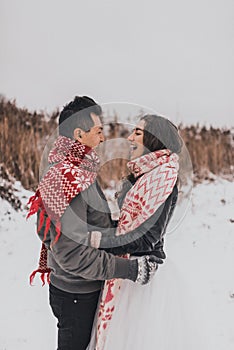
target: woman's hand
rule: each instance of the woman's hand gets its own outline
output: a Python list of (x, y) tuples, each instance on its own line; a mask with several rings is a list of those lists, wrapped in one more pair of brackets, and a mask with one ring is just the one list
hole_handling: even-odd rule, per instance
[(103, 234), (99, 231), (91, 231), (90, 234), (90, 243), (91, 247), (99, 249), (97, 248), (99, 248), (102, 235)]

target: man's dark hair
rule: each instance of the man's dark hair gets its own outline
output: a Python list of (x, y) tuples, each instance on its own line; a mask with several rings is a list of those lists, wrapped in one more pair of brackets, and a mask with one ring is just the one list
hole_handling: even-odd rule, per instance
[(73, 101), (72, 101), (65, 106), (61, 112), (59, 118), (59, 135), (61, 135), (73, 139), (73, 133), (76, 128), (79, 128), (86, 132), (88, 132), (94, 125), (93, 121), (90, 114), (93, 113), (99, 116), (102, 114), (102, 110), (100, 106), (91, 98), (86, 96), (76, 96)]
[(145, 121), (143, 143), (146, 149), (146, 153), (164, 149), (169, 149), (173, 152), (180, 153), (183, 143), (182, 139), (179, 135), (177, 127), (171, 122), (167, 119), (160, 116), (147, 114), (140, 119)]

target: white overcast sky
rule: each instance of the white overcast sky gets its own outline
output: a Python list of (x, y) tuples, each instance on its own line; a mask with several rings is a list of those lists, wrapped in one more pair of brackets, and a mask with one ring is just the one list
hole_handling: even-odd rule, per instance
[(127, 0), (104, 0), (92, 1), (69, 0), (65, 1), (53, 0), (0, 0), (0, 27), (1, 45), (0, 68), (0, 93), (11, 99), (15, 98), (18, 105), (33, 109), (50, 111), (63, 106), (77, 95), (89, 95), (100, 103), (117, 102), (127, 102), (149, 107), (159, 114), (165, 115), (174, 121), (189, 124), (198, 122), (224, 126), (233, 125), (234, 115), (234, 0), (151, 0), (147, 1)]

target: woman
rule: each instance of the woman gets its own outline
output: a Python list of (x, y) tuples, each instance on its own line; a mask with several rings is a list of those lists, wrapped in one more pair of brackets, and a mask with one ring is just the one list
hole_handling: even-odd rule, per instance
[[(163, 250), (164, 236), (168, 223), (172, 215), (178, 197), (178, 168), (179, 156), (182, 146), (182, 141), (175, 126), (167, 119), (154, 115), (145, 115), (128, 138), (130, 142), (131, 160), (128, 164), (131, 174), (128, 181), (124, 186), (119, 202), (121, 207), (120, 216), (115, 236), (101, 236), (97, 233), (93, 234), (91, 240), (95, 246), (115, 254), (124, 255), (128, 258), (132, 255), (138, 255), (153, 254), (159, 258), (159, 264), (166, 257)], [(160, 268), (152, 282), (144, 287), (132, 284), (122, 280), (115, 280), (106, 281), (97, 315), (97, 319), (89, 349), (106, 350), (150, 349), (167, 350), (200, 349), (200, 343), (193, 341), (201, 338), (190, 335), (196, 333), (194, 322), (187, 318), (189, 314), (186, 308), (190, 304), (185, 302), (186, 289), (178, 272), (173, 264), (169, 262)]]

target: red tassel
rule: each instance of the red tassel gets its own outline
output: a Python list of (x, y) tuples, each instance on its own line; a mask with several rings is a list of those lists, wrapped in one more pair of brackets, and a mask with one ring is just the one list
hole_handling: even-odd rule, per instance
[(55, 225), (56, 230), (57, 234), (52, 244), (50, 245), (52, 246), (57, 242), (61, 234), (61, 222), (59, 221), (57, 221)]
[(42, 286), (46, 285), (45, 284), (45, 277), (44, 279), (45, 273), (41, 273), (41, 276), (40, 277), (42, 282)]
[(43, 210), (41, 210), (39, 217), (39, 224), (37, 230), (38, 234), (42, 228), (44, 222), (45, 216), (45, 211)]
[(47, 282), (50, 283), (50, 273), (51, 271), (49, 267), (48, 269), (47, 262), (47, 249), (44, 243), (42, 245), (40, 253), (39, 265), (38, 269), (32, 272), (29, 279), (30, 280), (30, 284), (31, 286), (35, 277), (36, 273), (40, 273), (41, 275), (40, 277), (42, 281), (42, 286), (46, 285), (45, 284), (45, 276), (47, 273)]
[(48, 274), (47, 272), (47, 283), (50, 284), (50, 274), (51, 270)]
[(48, 268), (45, 270), (43, 270), (39, 268), (40, 269), (35, 270), (31, 273), (29, 279), (31, 287), (33, 284), (34, 279), (36, 274), (39, 273), (42, 275), (40, 277), (42, 281), (42, 286), (46, 285), (45, 284), (45, 275), (47, 275), (47, 283), (50, 284), (50, 274), (51, 270)]
[(46, 222), (46, 224), (44, 232), (43, 243), (46, 239), (46, 238), (48, 231), (49, 231), (51, 222), (50, 217), (47, 217)]
[(30, 285), (32, 285), (34, 278), (37, 272), (40, 272), (38, 270), (34, 270), (30, 275), (29, 279)]
[(36, 193), (34, 196), (30, 197), (28, 202), (27, 205), (28, 205), (32, 204), (31, 205), (29, 209), (29, 211), (26, 217), (27, 220), (32, 214), (33, 216), (33, 209), (32, 211), (33, 202), (36, 198)]
[(30, 197), (27, 203), (27, 205), (31, 204), (32, 202), (36, 197), (37, 192), (32, 196)]
[(29, 213), (28, 213), (26, 218), (28, 219), (29, 217), (37, 212), (38, 212), (39, 208), (43, 208), (43, 205), (42, 198), (41, 198), (39, 190), (37, 190), (34, 196), (30, 197), (29, 202), (28, 200), (28, 205), (31, 204), (29, 209)]

